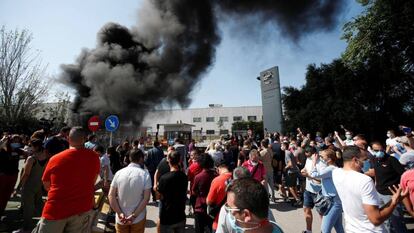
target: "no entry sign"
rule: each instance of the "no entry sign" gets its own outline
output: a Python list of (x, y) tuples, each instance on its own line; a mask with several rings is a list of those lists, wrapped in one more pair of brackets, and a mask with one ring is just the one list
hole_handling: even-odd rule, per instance
[(101, 122), (99, 116), (92, 116), (88, 121), (88, 127), (90, 131), (95, 132), (100, 128), (101, 124)]

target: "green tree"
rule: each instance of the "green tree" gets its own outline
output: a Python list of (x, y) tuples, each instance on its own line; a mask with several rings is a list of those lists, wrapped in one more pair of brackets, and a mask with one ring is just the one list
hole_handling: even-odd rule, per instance
[(347, 41), (348, 45), (341, 59), (336, 60), (329, 64), (323, 64), (319, 67), (310, 64), (306, 76), (306, 84), (301, 88), (285, 87), (283, 99), (285, 115), (285, 131), (292, 131), (299, 126), (306, 130), (313, 132), (317, 130), (327, 133), (339, 129), (339, 124), (344, 124), (346, 128), (367, 134), (372, 138), (382, 138), (387, 128), (396, 128), (398, 124), (414, 125), (414, 74), (414, 1), (404, 1), (369, 0), (360, 2), (367, 8), (362, 14), (345, 25), (343, 38)]

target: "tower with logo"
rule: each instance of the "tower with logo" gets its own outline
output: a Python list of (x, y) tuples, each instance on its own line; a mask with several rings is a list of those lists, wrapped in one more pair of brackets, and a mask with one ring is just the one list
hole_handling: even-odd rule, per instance
[(264, 126), (265, 131), (272, 132), (282, 132), (282, 109), (281, 94), (279, 76), (279, 71), (277, 66), (265, 70), (260, 73), (261, 90), (262, 102), (263, 120)]

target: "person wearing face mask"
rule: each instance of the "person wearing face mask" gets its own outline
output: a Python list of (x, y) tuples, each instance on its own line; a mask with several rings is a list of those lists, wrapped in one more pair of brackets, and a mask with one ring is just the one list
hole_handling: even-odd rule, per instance
[[(376, 187), (380, 200), (381, 207), (387, 204), (391, 200), (392, 196), (392, 192), (388, 188), (389, 186), (398, 185), (400, 182), (401, 175), (405, 172), (404, 167), (400, 164), (398, 160), (392, 156), (388, 154), (383, 150), (383, 146), (378, 142), (374, 142), (371, 144), (372, 152), (375, 157), (374, 168), (375, 179), (376, 183)], [(402, 213), (401, 205), (397, 205), (389, 219), (384, 222), (384, 224), (389, 233), (391, 231), (392, 226), (396, 232), (402, 233), (407, 231)]]
[(381, 207), (380, 199), (372, 179), (368, 176), (360, 172), (363, 167), (364, 161), (368, 159), (365, 151), (355, 146), (349, 146), (344, 149), (342, 156), (344, 161), (344, 167), (332, 170), (332, 177), (333, 183), (341, 200), (344, 213), (345, 225), (345, 231), (348, 233), (355, 233), (368, 232), (381, 233), (386, 232), (383, 223), (391, 216), (394, 209), (400, 201), (408, 195), (408, 189), (403, 191), (401, 187), (395, 186), (387, 187), (392, 195), (390, 201), (385, 205)]
[(344, 231), (342, 223), (342, 204), (332, 180), (332, 171), (337, 168), (336, 163), (337, 157), (334, 151), (330, 149), (326, 149), (320, 153), (320, 161), (327, 166), (322, 169), (318, 170), (316, 166), (317, 165), (318, 157), (316, 154), (312, 156), (312, 170), (310, 175), (311, 177), (321, 179), (322, 187), (322, 196), (329, 197), (332, 202), (331, 206), (327, 213), (325, 213), (323, 219), (322, 218), (321, 231), (323, 233), (330, 233), (333, 227), (337, 233), (343, 233)]
[(313, 166), (312, 156), (316, 157), (315, 167), (320, 170), (327, 166), (323, 164), (320, 160), (316, 149), (312, 147), (307, 147), (305, 150), (305, 154), (307, 158), (305, 163), (305, 167), (301, 171), (301, 176), (306, 177), (305, 190), (303, 196), (303, 205), (304, 213), (306, 224), (306, 229), (303, 233), (308, 233), (312, 232), (312, 227), (313, 217), (312, 210), (315, 205), (315, 200), (319, 191), (321, 190), (320, 180), (314, 178), (310, 176)]
[(266, 172), (263, 164), (260, 160), (259, 162), (259, 152), (255, 149), (254, 149), (250, 151), (249, 156), (249, 160), (245, 161), (242, 166), (248, 169), (251, 174), (252, 178), (256, 179), (258, 181), (263, 185), (265, 185)]
[[(280, 227), (276, 225), (277, 224), (268, 220), (269, 200), (267, 197), (267, 192), (263, 185), (260, 184), (257, 180), (250, 178), (241, 178), (243, 179), (238, 179), (231, 182), (227, 189), (227, 201), (224, 207), (226, 214), (225, 216), (231, 227), (233, 232), (238, 233), (278, 233), (283, 232)], [(219, 229), (216, 233), (222, 233)]]
[(401, 148), (403, 147), (398, 143), (397, 138), (394, 131), (392, 130), (388, 130), (386, 136), (387, 136), (386, 143), (386, 147), (385, 152), (390, 155), (395, 157), (399, 160), (400, 157), (399, 154), (394, 151), (394, 148), (399, 146)]

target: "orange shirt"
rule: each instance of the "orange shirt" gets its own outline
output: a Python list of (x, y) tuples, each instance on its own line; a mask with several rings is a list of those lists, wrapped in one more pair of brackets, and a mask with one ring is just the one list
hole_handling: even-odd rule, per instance
[[(231, 179), (232, 175), (231, 173), (224, 173), (213, 179), (210, 188), (207, 198), (207, 203), (213, 203), (216, 205), (220, 205), (223, 200), (226, 196), (226, 192), (227, 180)], [(214, 220), (213, 225), (213, 229), (215, 230), (217, 229), (218, 221), (219, 214), (218, 213)]]
[(100, 167), (99, 156), (91, 150), (83, 148), (85, 149), (69, 149), (57, 154), (51, 158), (46, 167), (41, 181), (50, 182), (50, 189), (48, 193), (48, 198), (43, 210), (42, 217), (49, 220), (58, 220), (62, 219), (91, 210), (93, 208), (94, 200), (94, 188), (95, 180), (99, 172)]

